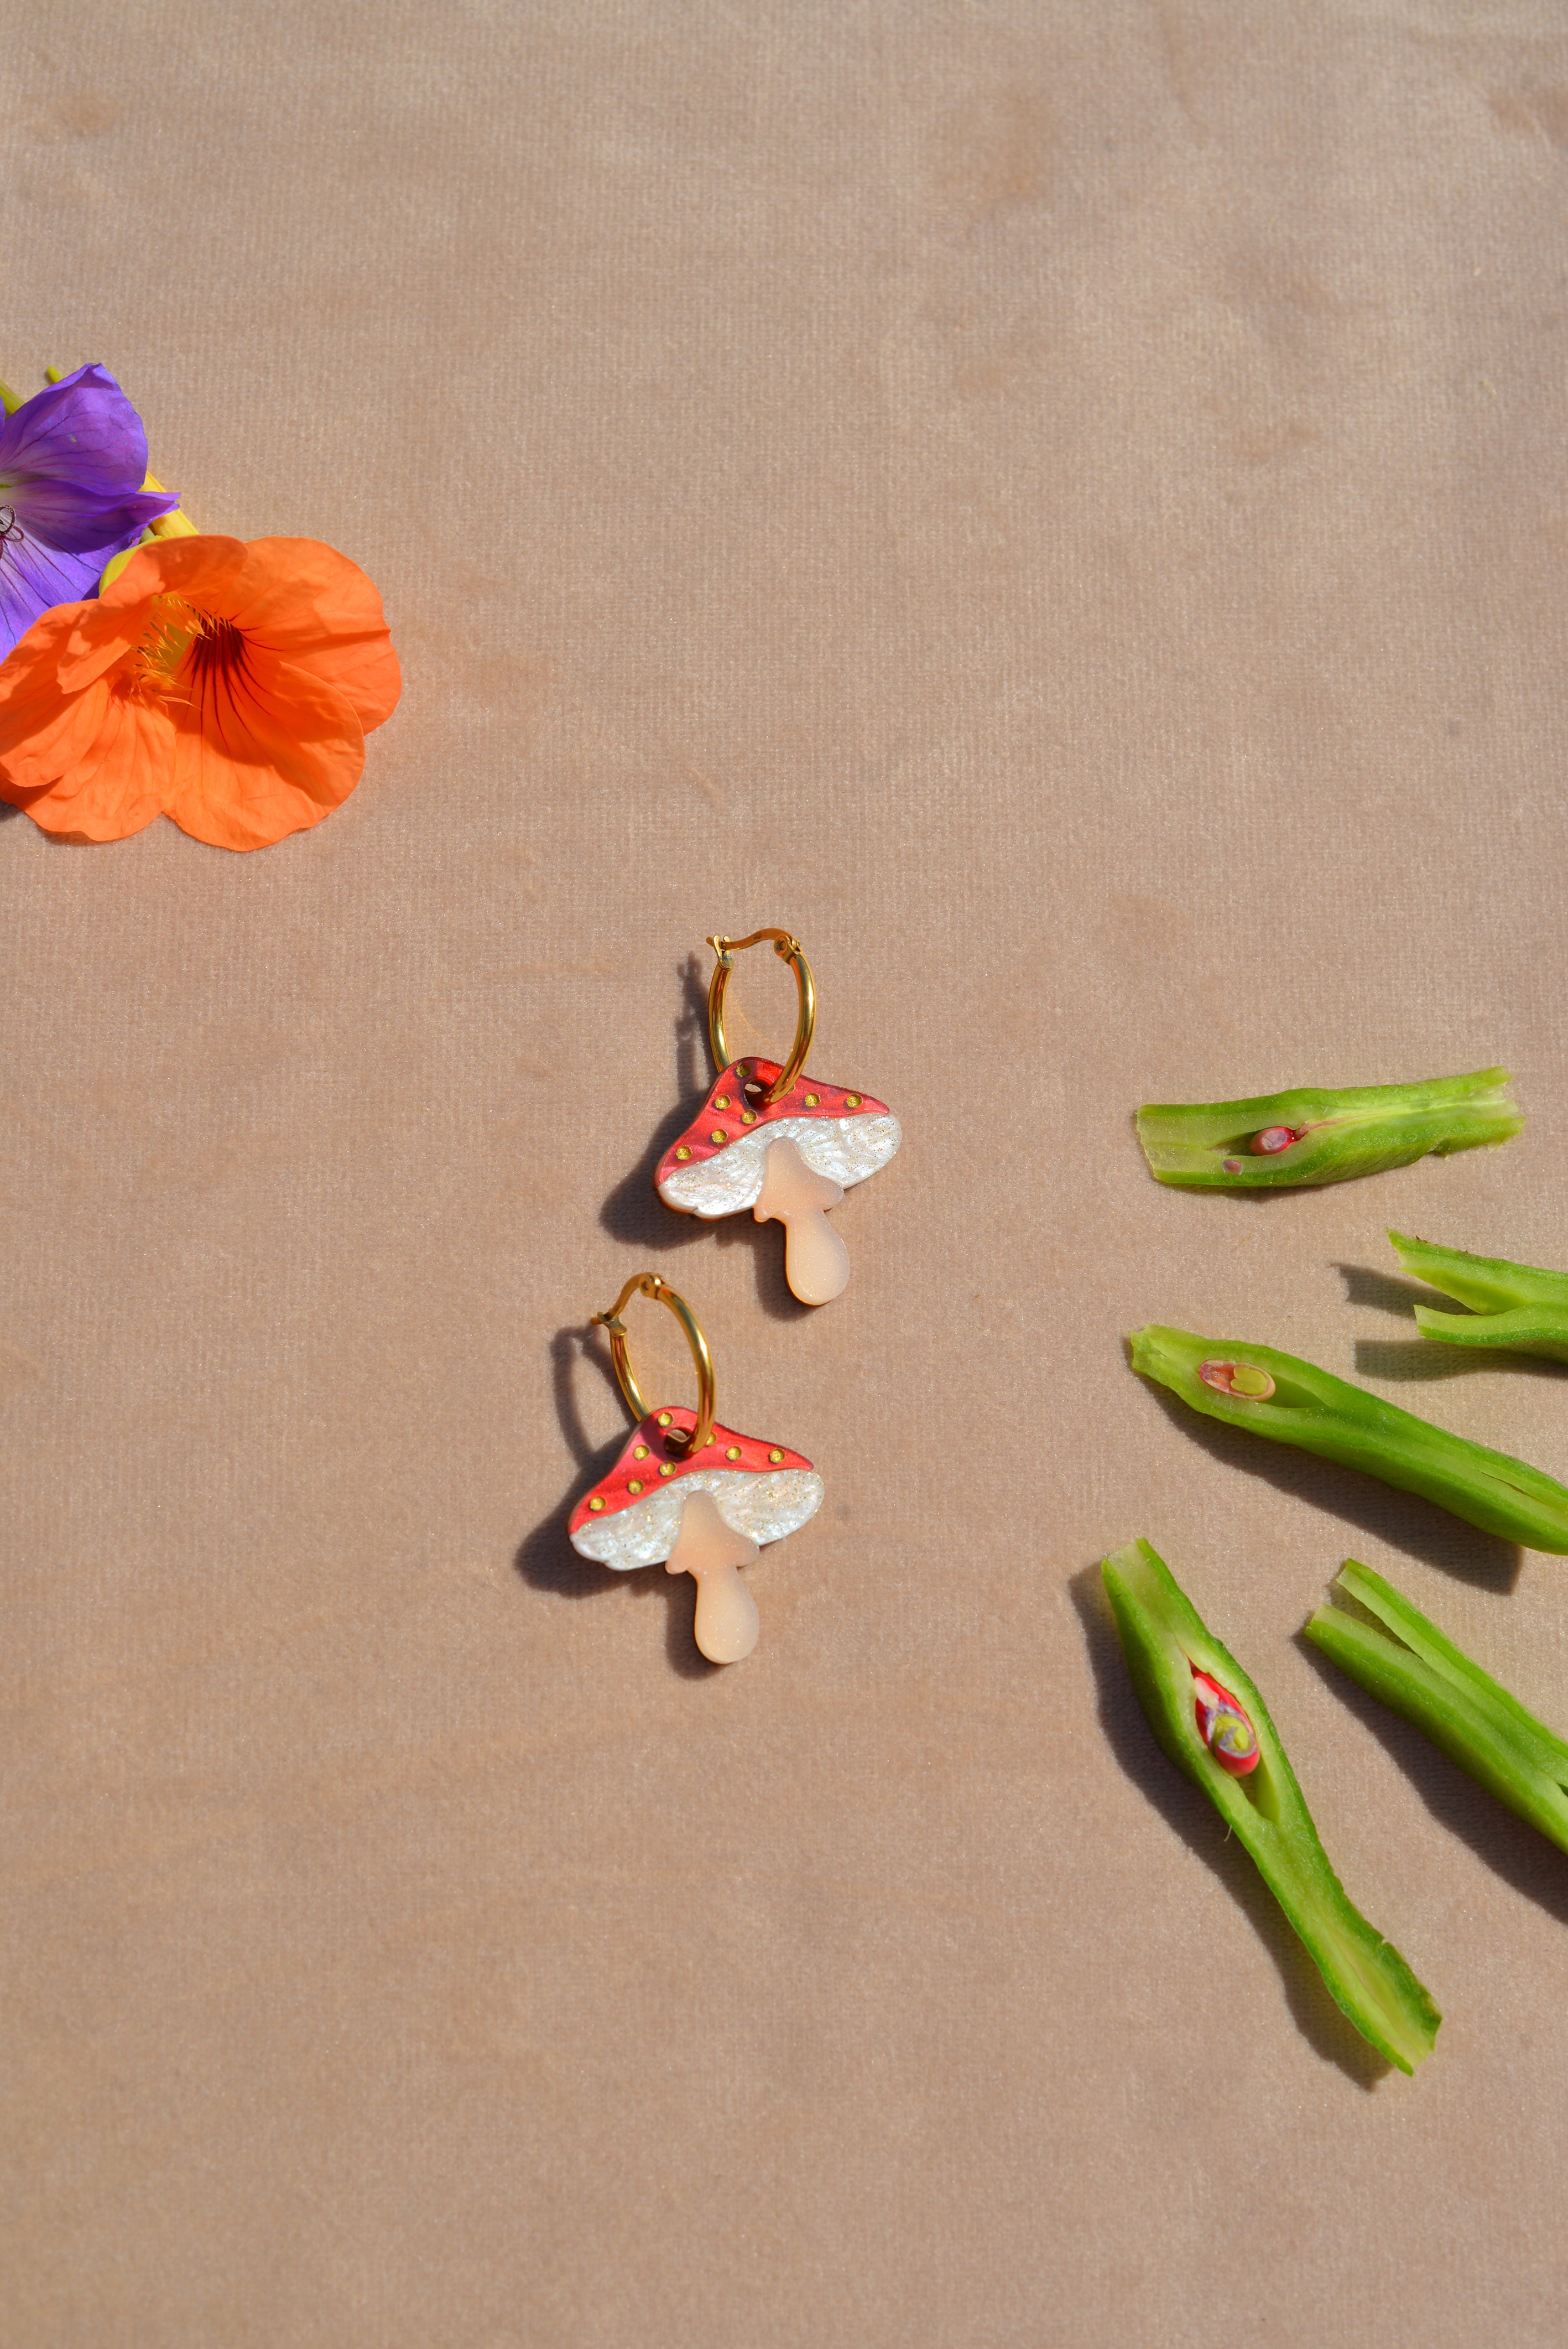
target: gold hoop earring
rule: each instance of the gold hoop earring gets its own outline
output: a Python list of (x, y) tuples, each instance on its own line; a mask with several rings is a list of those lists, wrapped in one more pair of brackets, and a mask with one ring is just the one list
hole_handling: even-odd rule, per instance
[[(882, 1167), (901, 1145), (901, 1127), (886, 1104), (861, 1092), (827, 1083), (802, 1074), (815, 1030), (817, 999), (813, 974), (797, 938), (783, 929), (763, 928), (738, 940), (717, 934), (708, 940), (717, 957), (708, 992), (708, 1031), (718, 1075), (697, 1119), (664, 1154), (655, 1174), (655, 1186), (667, 1206), (711, 1220), (751, 1208), (758, 1223), (779, 1219), (785, 1226), (785, 1277), (795, 1296), (807, 1304), (824, 1304), (842, 1293), (851, 1272), (847, 1247), (825, 1218), (849, 1188)], [(782, 1064), (751, 1055), (731, 1061), (725, 1026), (725, 1003), (736, 955), (767, 939), (793, 971), (799, 1005), (794, 1043)]]
[[(756, 1559), (760, 1547), (780, 1540), (807, 1521), (820, 1506), (824, 1488), (810, 1460), (786, 1447), (726, 1428), (715, 1421), (715, 1371), (706, 1335), (690, 1305), (656, 1273), (641, 1273), (629, 1278), (613, 1308), (591, 1319), (609, 1332), (614, 1372), (637, 1426), (610, 1473), (573, 1509), (568, 1535), (578, 1554), (621, 1572), (663, 1562), (671, 1574), (691, 1572), (697, 1585), (695, 1631), (698, 1648), (714, 1663), (738, 1662), (754, 1650), (759, 1630), (756, 1601), (738, 1571)], [(698, 1404), (650, 1407), (631, 1367), (623, 1310), (635, 1294), (667, 1306), (683, 1327), (697, 1373)]]

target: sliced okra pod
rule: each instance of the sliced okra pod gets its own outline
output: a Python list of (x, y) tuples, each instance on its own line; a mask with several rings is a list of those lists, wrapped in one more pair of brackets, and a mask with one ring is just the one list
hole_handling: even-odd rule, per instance
[(1387, 1235), (1404, 1270), (1472, 1309), (1457, 1315), (1418, 1305), (1415, 1319), (1423, 1335), (1450, 1343), (1529, 1353), (1568, 1361), (1568, 1275), (1431, 1245), (1390, 1230)]
[(1475, 1779), (1565, 1851), (1568, 1846), (1568, 1746), (1377, 1575), (1354, 1560), (1346, 1561), (1331, 1591), (1366, 1613), (1333, 1605), (1317, 1609), (1305, 1626), (1306, 1636), (1371, 1694), (1412, 1723)]
[(1327, 1857), (1287, 1757), (1257, 1688), (1224, 1647), (1210, 1633), (1161, 1559), (1146, 1541), (1137, 1540), (1103, 1561), (1102, 1575), (1133, 1685), (1156, 1738), (1169, 1758), (1201, 1787), (1246, 1848), (1346, 2017), (1380, 2054), (1408, 2074), (1430, 2053), (1441, 2016), (1401, 1955), (1352, 1906)]
[(1206, 1415), (1367, 1473), (1388, 1484), (1423, 1495), (1485, 1531), (1529, 1547), (1556, 1553), (1568, 1552), (1568, 1491), (1552, 1477), (1523, 1462), (1449, 1433), (1298, 1358), (1263, 1346), (1216, 1341), (1182, 1330), (1150, 1324), (1132, 1338), (1131, 1365)]
[(1505, 1142), (1523, 1127), (1525, 1116), (1506, 1095), (1509, 1071), (1496, 1067), (1464, 1076), (1406, 1084), (1328, 1091), (1309, 1089), (1211, 1104), (1147, 1104), (1137, 1112), (1137, 1133), (1150, 1169), (1161, 1182), (1179, 1186), (1251, 1190), (1326, 1185), (1404, 1165), (1422, 1157)]

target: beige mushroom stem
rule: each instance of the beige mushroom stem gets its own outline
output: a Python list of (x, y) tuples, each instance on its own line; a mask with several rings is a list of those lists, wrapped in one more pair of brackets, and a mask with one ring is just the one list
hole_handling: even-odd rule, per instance
[(830, 1301), (844, 1292), (850, 1275), (849, 1253), (842, 1239), (827, 1222), (825, 1211), (842, 1201), (842, 1186), (811, 1170), (793, 1141), (782, 1136), (772, 1143), (766, 1156), (762, 1188), (753, 1211), (758, 1224), (778, 1218), (786, 1229), (786, 1278), (793, 1295), (812, 1306)]
[(698, 1584), (694, 1633), (700, 1651), (715, 1663), (732, 1663), (748, 1656), (757, 1643), (760, 1625), (755, 1599), (741, 1579), (737, 1568), (756, 1560), (758, 1546), (727, 1524), (709, 1492), (697, 1489), (684, 1501), (678, 1536), (665, 1565), (669, 1574), (691, 1573)]

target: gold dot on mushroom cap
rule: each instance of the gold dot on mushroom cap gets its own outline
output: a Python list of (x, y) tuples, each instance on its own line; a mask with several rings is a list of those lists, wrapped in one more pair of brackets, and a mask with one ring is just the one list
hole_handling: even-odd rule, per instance
[(820, 1105), (820, 1096), (815, 1092), (808, 1092), (805, 1096), (805, 1105), (810, 1108), (815, 1108)]
[(683, 1162), (689, 1160), (692, 1154), (690, 1147), (685, 1144), (679, 1144), (676, 1151), (676, 1159)]
[(748, 1125), (757, 1122), (757, 1113), (749, 1110), (745, 1110), (741, 1114), (743, 1123)]
[(727, 1092), (715, 1096), (714, 1105), (717, 1110), (725, 1111), (730, 1107), (730, 1097)]
[(857, 1109), (861, 1104), (862, 1097), (857, 1093), (847, 1093), (845, 1097), (846, 1106), (851, 1109)]
[(769, 1456), (770, 1463), (777, 1464), (780, 1463), (784, 1456), (781, 1449), (775, 1447), (769, 1450)]
[(666, 1463), (661, 1465), (659, 1472), (661, 1476), (667, 1477), (674, 1474), (673, 1464)]
[(628, 1490), (634, 1494), (640, 1494), (644, 1488), (642, 1480), (634, 1478), (629, 1480)]
[(640, 1461), (648, 1457), (649, 1447), (645, 1444), (639, 1444), (634, 1447), (634, 1456)]
[(722, 1146), (726, 1140), (726, 1136), (722, 1129), (716, 1129), (710, 1132), (710, 1142), (716, 1146)]
[(741, 1455), (739, 1446), (732, 1445), (726, 1449), (726, 1458), (732, 1461), (738, 1459)]
[(602, 1512), (605, 1505), (603, 1498), (600, 1496), (594, 1496), (590, 1501), (589, 1506), (592, 1512)]
[(665, 1411), (657, 1413), (657, 1420), (659, 1426), (666, 1428), (672, 1424), (672, 1415), (669, 1412)]

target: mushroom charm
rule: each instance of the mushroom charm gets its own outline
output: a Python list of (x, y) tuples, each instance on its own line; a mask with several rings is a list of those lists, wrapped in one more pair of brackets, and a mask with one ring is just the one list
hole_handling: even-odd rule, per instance
[[(718, 957), (709, 991), (709, 1030), (719, 1074), (696, 1122), (665, 1153), (655, 1171), (655, 1185), (665, 1204), (680, 1212), (714, 1219), (751, 1208), (758, 1223), (779, 1220), (785, 1227), (785, 1269), (789, 1288), (800, 1301), (817, 1306), (842, 1294), (851, 1268), (844, 1242), (825, 1218), (849, 1188), (880, 1169), (900, 1147), (901, 1128), (886, 1104), (867, 1094), (806, 1078), (800, 1073), (815, 1025), (815, 993), (811, 972), (797, 941), (789, 933), (769, 928), (742, 940), (710, 939)], [(722, 1007), (735, 953), (767, 937), (794, 969), (800, 998), (795, 1046), (784, 1065), (761, 1058), (729, 1061)]]
[[(823, 1485), (807, 1458), (783, 1446), (723, 1427), (713, 1419), (714, 1377), (707, 1343), (688, 1305), (655, 1274), (643, 1274), (629, 1280), (613, 1309), (592, 1319), (609, 1330), (616, 1376), (639, 1423), (611, 1471), (572, 1510), (568, 1536), (579, 1555), (622, 1572), (662, 1562), (671, 1574), (690, 1573), (697, 1583), (695, 1635), (700, 1651), (715, 1663), (738, 1662), (752, 1652), (758, 1636), (758, 1610), (738, 1570), (756, 1559), (760, 1547), (780, 1539), (807, 1521), (821, 1505)], [(699, 1406), (648, 1409), (630, 1369), (622, 1310), (634, 1292), (669, 1305), (686, 1330), (698, 1371)]]

